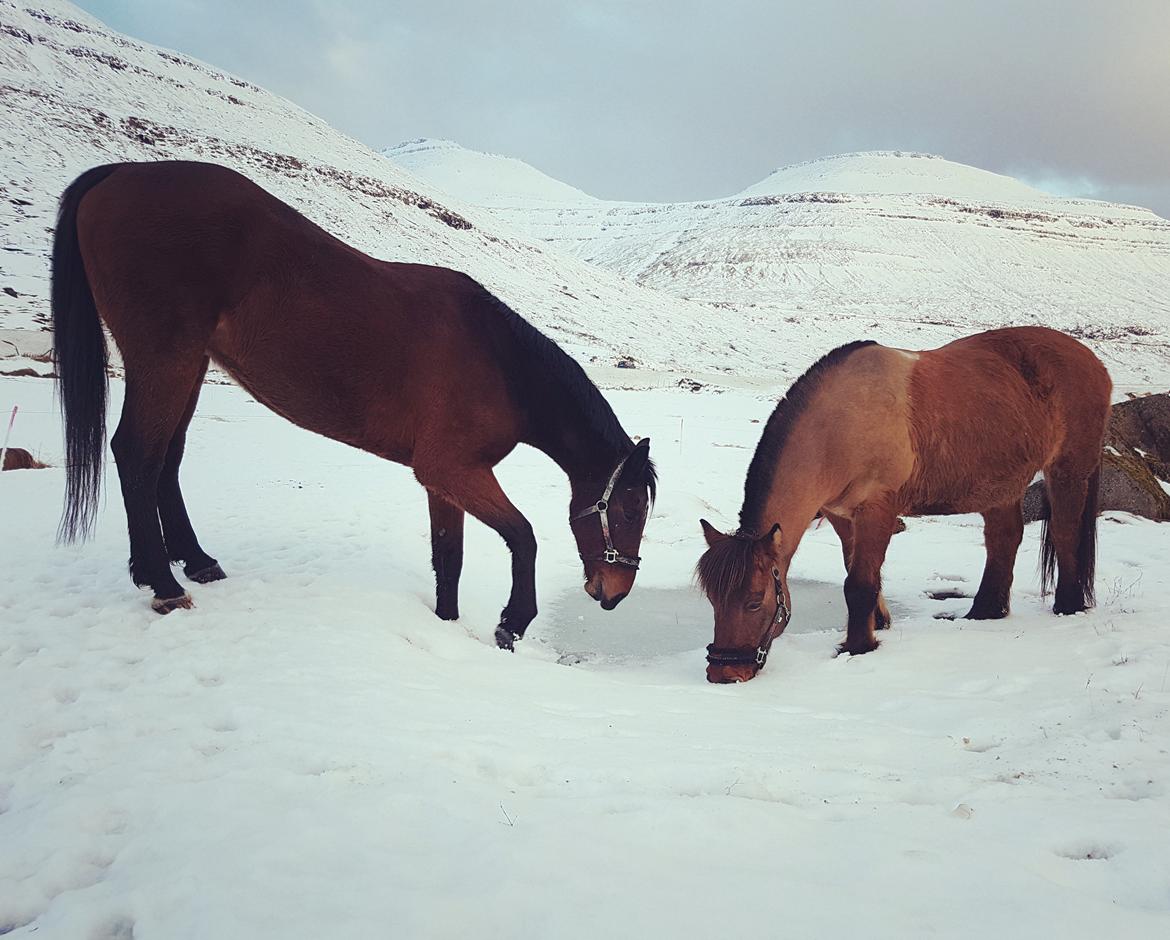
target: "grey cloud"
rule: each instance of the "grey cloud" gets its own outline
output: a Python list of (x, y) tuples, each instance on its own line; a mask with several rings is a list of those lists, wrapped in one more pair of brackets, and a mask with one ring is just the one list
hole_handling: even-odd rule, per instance
[(1066, 182), (1072, 192), (1145, 204), (1170, 217), (1170, 4), (1162, 0), (1099, 0), (820, 2), (462, 2), (422, 0), (418, 3), (190, 0), (87, 0), (83, 6), (118, 30), (196, 55), (283, 94), (375, 147), (418, 136), (448, 137), (473, 148), (514, 155), (597, 196), (630, 199), (691, 199), (726, 195), (756, 181), (776, 166), (850, 149), (913, 149), (1050, 184)]

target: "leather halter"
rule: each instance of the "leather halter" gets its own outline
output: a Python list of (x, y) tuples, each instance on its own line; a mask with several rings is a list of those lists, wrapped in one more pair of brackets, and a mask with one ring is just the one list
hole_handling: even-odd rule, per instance
[(570, 524), (596, 513), (600, 518), (601, 529), (606, 549), (599, 555), (586, 556), (580, 553), (581, 561), (600, 561), (611, 564), (618, 564), (638, 569), (641, 560), (640, 556), (628, 556), (618, 551), (612, 541), (608, 516), (609, 503), (614, 489), (629, 456), (629, 454), (616, 465), (599, 500), (593, 505), (569, 517)]
[(769, 623), (760, 642), (754, 651), (731, 648), (720, 648), (712, 644), (707, 647), (707, 662), (713, 665), (755, 665), (758, 671), (764, 668), (771, 646), (775, 639), (783, 633), (789, 622), (791, 614), (785, 602), (778, 568), (773, 565), (772, 572), (774, 583), (777, 607), (774, 617)]

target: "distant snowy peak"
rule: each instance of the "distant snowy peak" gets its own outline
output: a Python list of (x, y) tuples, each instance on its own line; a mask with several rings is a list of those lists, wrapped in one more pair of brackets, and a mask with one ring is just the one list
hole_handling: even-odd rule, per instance
[(488, 207), (504, 205), (585, 204), (598, 202), (595, 198), (565, 183), (555, 179), (519, 159), (471, 150), (449, 140), (420, 138), (380, 151), (383, 155), (399, 166), (447, 193), (471, 204)]
[(1037, 190), (1014, 178), (949, 160), (937, 155), (905, 151), (871, 151), (836, 155), (778, 168), (763, 180), (739, 193), (741, 197), (827, 192), (855, 195), (927, 195), (953, 199), (961, 202), (1044, 205), (1056, 203), (1070, 204), (1070, 200)]
[[(828, 156), (779, 168), (759, 182), (734, 195), (704, 202), (717, 202), (830, 193), (853, 197), (930, 197), (970, 205), (1003, 206), (1073, 215), (1107, 215), (1115, 218), (1156, 219), (1149, 209), (1049, 194), (1008, 176), (953, 161), (937, 155), (910, 151), (868, 151)], [(516, 211), (558, 207), (602, 209), (632, 205), (598, 199), (533, 167), (519, 159), (471, 150), (451, 140), (418, 138), (381, 151), (394, 164), (453, 197), (483, 208)]]

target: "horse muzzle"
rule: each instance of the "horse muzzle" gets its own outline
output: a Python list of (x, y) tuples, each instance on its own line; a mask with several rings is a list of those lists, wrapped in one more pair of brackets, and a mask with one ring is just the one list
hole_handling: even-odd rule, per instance
[(741, 664), (731, 665), (715, 663), (708, 663), (706, 672), (707, 682), (717, 684), (729, 684), (749, 681), (758, 674), (760, 667), (754, 664)]
[(584, 589), (589, 596), (598, 602), (603, 609), (607, 611), (613, 610), (629, 593), (628, 589), (619, 592), (611, 596), (607, 593), (604, 576), (600, 573), (595, 575), (585, 582)]

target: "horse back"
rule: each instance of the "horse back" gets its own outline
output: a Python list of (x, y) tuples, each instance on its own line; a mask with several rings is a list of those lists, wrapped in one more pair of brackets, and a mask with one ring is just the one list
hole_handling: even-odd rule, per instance
[(1095, 465), (1108, 416), (1111, 384), (1104, 366), (1091, 351), (1068, 335), (1039, 326), (993, 330), (958, 340), (938, 349), (922, 351), (911, 376), (908, 415), (916, 467), (903, 495), (909, 512), (975, 512), (1016, 501), (1036, 472), (1059, 460)]
[[(170, 161), (121, 165), (85, 197), (78, 214), (78, 233), (98, 308), (125, 359), (146, 362), (162, 348), (170, 355), (209, 355), (262, 403), (303, 427), (400, 462), (410, 463), (418, 440), (445, 424), (468, 434), (483, 434), (484, 416), (510, 414), (498, 347), (499, 331), (484, 313), (483, 288), (468, 276), (442, 267), (379, 261), (351, 247), (237, 172), (214, 164)], [(499, 428), (495, 418), (492, 436), (513, 437), (515, 428)]]

